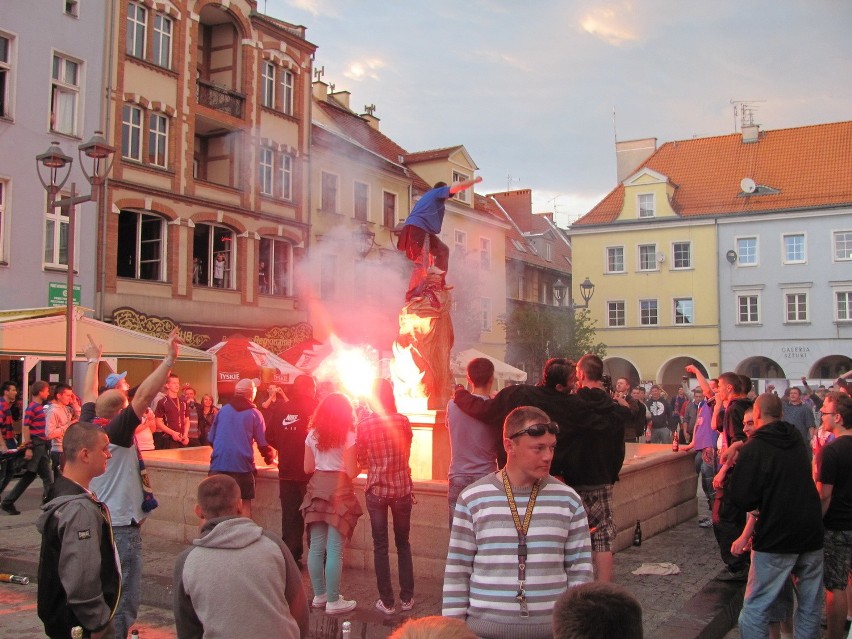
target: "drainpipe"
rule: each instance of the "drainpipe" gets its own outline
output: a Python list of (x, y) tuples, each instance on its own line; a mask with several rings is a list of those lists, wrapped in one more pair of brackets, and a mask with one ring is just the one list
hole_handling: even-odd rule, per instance
[[(109, 207), (107, 202), (110, 182), (109, 175), (104, 180), (102, 193), (98, 203), (101, 233), (101, 242), (98, 275), (98, 282), (99, 294), (97, 319), (102, 322), (104, 318), (107, 235), (107, 224)], [(115, 11), (116, 3), (108, 3), (107, 18), (109, 22), (109, 37), (108, 37), (106, 94), (104, 98), (105, 110), (105, 124), (104, 129), (108, 140), (112, 138), (111, 121), (111, 104), (113, 69), (115, 50)]]

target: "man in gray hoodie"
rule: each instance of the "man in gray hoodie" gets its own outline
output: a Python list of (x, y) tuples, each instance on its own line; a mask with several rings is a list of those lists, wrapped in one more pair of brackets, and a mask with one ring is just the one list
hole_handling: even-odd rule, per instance
[(230, 639), (234, 637), (266, 637), (280, 639), (304, 639), (308, 634), (308, 607), (298, 567), (289, 550), (280, 537), (263, 529), (251, 520), (240, 515), (242, 506), (240, 488), (231, 476), (220, 474), (208, 477), (199, 484), (195, 512), (201, 520), (201, 535), (176, 561), (173, 578), (175, 624), (178, 639)]

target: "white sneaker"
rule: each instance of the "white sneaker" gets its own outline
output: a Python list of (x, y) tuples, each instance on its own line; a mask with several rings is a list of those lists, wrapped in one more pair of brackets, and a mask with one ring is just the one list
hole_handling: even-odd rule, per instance
[(347, 600), (341, 597), (336, 601), (326, 603), (325, 610), (326, 614), (342, 614), (354, 610), (356, 606), (356, 600)]
[(327, 594), (320, 595), (314, 596), (311, 605), (314, 608), (324, 608), (327, 603)]
[(412, 599), (408, 601), (402, 601), (400, 602), (400, 606), (402, 611), (408, 611), (412, 610), (414, 605), (414, 601), (412, 597)]
[(380, 612), (386, 615), (391, 615), (395, 613), (395, 607), (390, 607), (390, 608), (385, 605), (381, 599), (378, 599), (375, 604), (375, 608)]

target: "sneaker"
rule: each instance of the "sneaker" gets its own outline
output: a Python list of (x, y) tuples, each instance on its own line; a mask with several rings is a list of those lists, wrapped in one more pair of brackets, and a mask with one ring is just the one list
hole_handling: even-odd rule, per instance
[(714, 578), (719, 581), (736, 582), (742, 582), (747, 580), (749, 571), (748, 568), (734, 572), (726, 569)]
[(713, 526), (711, 518), (707, 517), (706, 517), (699, 519), (698, 524), (699, 527), (704, 528), (710, 528)]
[(349, 612), (355, 609), (356, 605), (356, 600), (346, 600), (341, 596), (337, 601), (326, 603), (325, 610), (326, 614), (341, 614)]
[(375, 604), (375, 608), (380, 612), (386, 615), (390, 615), (396, 613), (395, 607), (391, 606), (390, 608), (386, 606), (381, 599), (378, 599)]
[(0, 508), (5, 512), (10, 515), (19, 515), (22, 513), (13, 505), (15, 504), (0, 503)]
[(320, 595), (314, 596), (311, 605), (314, 608), (325, 608), (327, 601), (327, 594)]
[(408, 601), (401, 601), (400, 606), (402, 611), (409, 611), (413, 609), (414, 603), (413, 599), (412, 599)]

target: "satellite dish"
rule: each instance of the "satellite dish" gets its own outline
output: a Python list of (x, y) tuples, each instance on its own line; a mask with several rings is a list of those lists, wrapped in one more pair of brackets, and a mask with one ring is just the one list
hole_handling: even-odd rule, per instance
[(659, 263), (663, 263), (665, 260), (665, 254), (662, 252), (657, 252), (656, 255), (656, 261)]
[(757, 187), (755, 182), (753, 179), (746, 177), (741, 180), (740, 184), (742, 192), (750, 194), (755, 192)]

